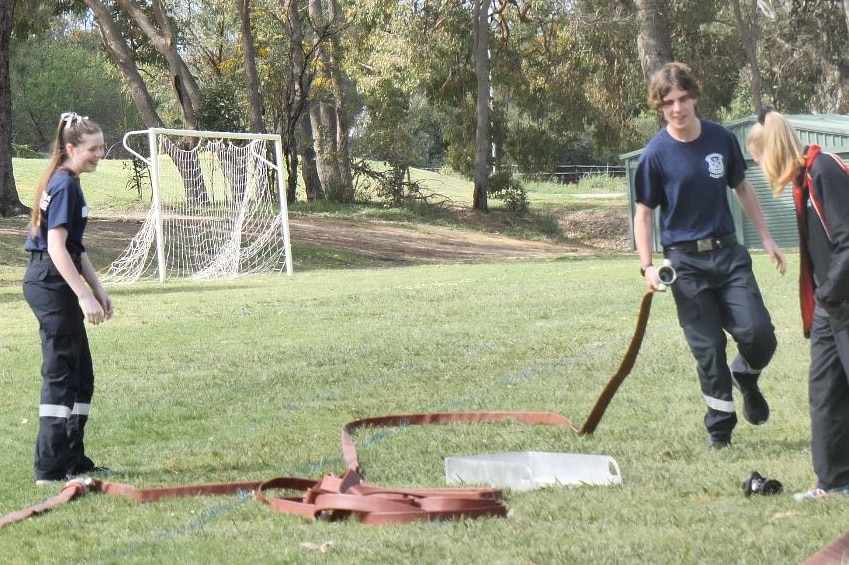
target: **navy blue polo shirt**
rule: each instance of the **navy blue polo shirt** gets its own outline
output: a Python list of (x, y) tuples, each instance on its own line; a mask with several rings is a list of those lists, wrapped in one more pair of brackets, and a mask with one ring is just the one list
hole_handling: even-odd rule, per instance
[(86, 252), (82, 240), (88, 217), (88, 209), (80, 183), (79, 178), (66, 169), (58, 169), (51, 177), (39, 203), (41, 220), (34, 238), (30, 231), (25, 246), (26, 251), (47, 251), (47, 232), (51, 229), (64, 226), (68, 233), (66, 247), (73, 256)]
[(661, 245), (665, 246), (708, 237), (722, 237), (736, 232), (728, 198), (728, 189), (737, 187), (745, 178), (746, 164), (736, 136), (722, 125), (701, 119), (701, 134), (695, 141), (683, 142), (674, 139), (664, 128), (653, 137), (641, 155), (635, 174), (635, 201), (653, 209), (660, 206)]

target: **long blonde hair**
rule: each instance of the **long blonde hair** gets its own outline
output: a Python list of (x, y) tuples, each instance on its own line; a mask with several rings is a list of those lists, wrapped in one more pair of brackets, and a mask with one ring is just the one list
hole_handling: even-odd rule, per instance
[(747, 137), (747, 147), (750, 153), (759, 163), (765, 178), (769, 183), (775, 196), (781, 195), (787, 184), (793, 181), (806, 166), (806, 156), (802, 145), (796, 132), (784, 115), (772, 109), (768, 109), (759, 116), (758, 122), (753, 125)]
[(41, 222), (41, 212), (40, 205), (42, 197), (51, 177), (67, 158), (66, 146), (70, 144), (77, 147), (82, 141), (83, 136), (102, 133), (100, 126), (95, 122), (87, 117), (80, 116), (72, 111), (61, 114), (53, 144), (53, 149), (48, 164), (37, 185), (31, 216), (30, 228), (32, 235), (36, 235)]

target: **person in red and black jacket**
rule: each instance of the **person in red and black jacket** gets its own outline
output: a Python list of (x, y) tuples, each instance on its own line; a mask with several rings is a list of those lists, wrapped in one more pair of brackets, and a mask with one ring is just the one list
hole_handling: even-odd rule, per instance
[(758, 118), (747, 138), (748, 149), (761, 168), (775, 195), (780, 195), (788, 184), (792, 184), (800, 241), (800, 298), (804, 335), (810, 339), (809, 400), (810, 404), (812, 461), (817, 480), (815, 488), (797, 495), (799, 499), (840, 494), (849, 496), (849, 167), (835, 154), (822, 151), (818, 145), (803, 147), (798, 136), (786, 117), (768, 107)]

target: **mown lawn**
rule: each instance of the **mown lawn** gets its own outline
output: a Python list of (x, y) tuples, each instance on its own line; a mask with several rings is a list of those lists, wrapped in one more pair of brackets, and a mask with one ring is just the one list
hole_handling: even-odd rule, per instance
[[(579, 259), (370, 269), (316, 268), (292, 275), (262, 275), (217, 282), (147, 282), (110, 288), (116, 305), (115, 318), (89, 331), (98, 378), (87, 443), (89, 454), (116, 470), (112, 479), (142, 487), (230, 481), (254, 481), (279, 476), (317, 477), (344, 471), (339, 430), (347, 421), (379, 415), (441, 411), (549, 411), (564, 415), (580, 425), (618, 365), (630, 340), (644, 288), (631, 255)], [(444, 487), (444, 458), (453, 455), (530, 451), (611, 455), (624, 476), (622, 486), (548, 487), (526, 492), (505, 491), (508, 517), (367, 527), (354, 521), (313, 522), (274, 512), (247, 496), (193, 497), (141, 504), (94, 494), (1, 531), (0, 552), (5, 563), (281, 563), (700, 564), (798, 564), (849, 527), (849, 505), (842, 499), (799, 504), (790, 496), (812, 484), (806, 386), (807, 344), (801, 335), (797, 305), (798, 256), (790, 252), (790, 274), (780, 278), (764, 255), (755, 255), (755, 269), (779, 336), (779, 350), (761, 382), (773, 409), (769, 423), (755, 428), (741, 420), (731, 449), (715, 453), (705, 448), (704, 408), (692, 360), (678, 326), (670, 295), (656, 295), (642, 352), (593, 436), (579, 437), (563, 429), (515, 424), (454, 425), (360, 430), (355, 436), (363, 476), (380, 486)], [(40, 351), (36, 324), (20, 293), (21, 264), (6, 264), (0, 272), (0, 365), (2, 445), (0, 515), (40, 502), (59, 489), (36, 489), (31, 468), (37, 420)], [(739, 484), (753, 469), (785, 483), (781, 496), (745, 498)]]

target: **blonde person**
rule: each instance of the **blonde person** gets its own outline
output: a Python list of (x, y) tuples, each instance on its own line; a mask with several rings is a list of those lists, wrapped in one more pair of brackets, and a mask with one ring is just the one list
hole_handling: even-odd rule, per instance
[(108, 473), (108, 469), (98, 466), (86, 455), (83, 440), (94, 388), (94, 373), (85, 323), (99, 324), (113, 316), (113, 305), (89, 259), (83, 241), (89, 211), (80, 183), (81, 174), (95, 171), (104, 154), (104, 139), (101, 129), (95, 122), (74, 113), (65, 113), (60, 118), (49, 163), (38, 185), (25, 249), (30, 253), (30, 261), (23, 280), (24, 295), (39, 324), (42, 354), (39, 423), (35, 452), (35, 483), (41, 485), (65, 480), (74, 475), (97, 472)]
[(821, 150), (817, 145), (803, 147), (794, 129), (783, 114), (767, 108), (758, 118), (746, 139), (749, 152), (760, 166), (775, 195), (781, 195), (789, 183), (792, 187), (800, 239), (800, 297), (804, 335), (810, 339), (809, 399), (812, 463), (818, 482), (812, 489), (796, 494), (797, 499), (849, 494), (849, 170), (838, 156)]

